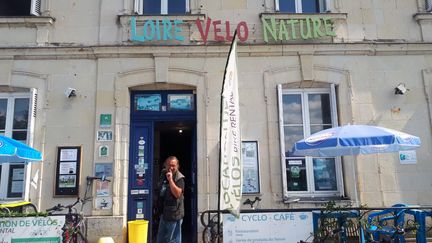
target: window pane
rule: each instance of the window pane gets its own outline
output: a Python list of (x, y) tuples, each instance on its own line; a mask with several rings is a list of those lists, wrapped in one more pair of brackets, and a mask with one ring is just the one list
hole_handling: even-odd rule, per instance
[(27, 129), (28, 124), (29, 104), (29, 99), (27, 98), (18, 98), (20, 99), (15, 99), (14, 116), (13, 129)]
[(140, 111), (160, 111), (162, 99), (160, 94), (140, 94), (135, 96), (135, 110)]
[(302, 0), (302, 12), (305, 13), (319, 13), (319, 0)]
[(335, 164), (335, 159), (333, 158), (314, 158), (313, 161), (314, 180), (315, 188), (316, 191), (336, 191), (337, 189), (336, 171)]
[(296, 12), (295, 7), (295, 0), (279, 0), (279, 8), (280, 12), (285, 12), (294, 13)]
[(186, 12), (186, 5), (185, 0), (168, 0), (168, 14), (185, 14)]
[(8, 1), (0, 1), (0, 16), (29, 16), (30, 14), (30, 6), (31, 0), (10, 0)]
[(311, 124), (332, 124), (331, 119), (330, 97), (329, 94), (309, 94), (308, 97), (310, 121)]
[(9, 170), (9, 174), (8, 193), (7, 191), (8, 197), (22, 197), (24, 185), (23, 183), (24, 181), (24, 165), (22, 164), (20, 165), (10, 165)]
[(282, 99), (283, 105), (283, 120), (284, 124), (303, 124), (302, 114), (302, 110), (301, 95), (299, 94), (290, 94), (288, 95), (283, 95)]
[(296, 142), (304, 138), (303, 129), (303, 127), (301, 126), (285, 126), (284, 129), (285, 150), (285, 155), (286, 157), (293, 156), (292, 153), (292, 148), (295, 142)]
[(6, 124), (7, 106), (7, 99), (0, 99), (0, 129), (3, 133), (4, 132)]
[(332, 127), (331, 125), (315, 125), (310, 127), (311, 134), (321, 131), (325, 129), (328, 129)]
[(161, 13), (161, 0), (143, 0), (144, 2), (144, 14), (153, 14), (160, 15)]
[(307, 191), (306, 167), (305, 159), (287, 159), (286, 161), (287, 175), (287, 179), (288, 191)]
[(13, 131), (12, 134), (12, 138), (19, 141), (23, 143), (26, 143), (27, 139), (27, 131)]

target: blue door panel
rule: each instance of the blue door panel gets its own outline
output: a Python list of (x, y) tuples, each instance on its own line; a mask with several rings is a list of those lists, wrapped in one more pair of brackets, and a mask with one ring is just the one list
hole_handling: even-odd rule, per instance
[(152, 198), (152, 165), (151, 161), (153, 160), (152, 156), (153, 142), (153, 122), (143, 122), (136, 126), (132, 126), (131, 129), (129, 174), (129, 189), (128, 194), (129, 198), (128, 203), (128, 220), (144, 219), (150, 221), (152, 216), (151, 206)]

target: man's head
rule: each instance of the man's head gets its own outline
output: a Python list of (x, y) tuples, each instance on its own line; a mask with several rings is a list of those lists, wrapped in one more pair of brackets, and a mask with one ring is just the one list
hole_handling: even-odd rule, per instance
[(177, 171), (179, 167), (179, 163), (178, 159), (174, 156), (169, 156), (165, 161), (165, 167), (167, 171), (171, 171), (173, 173), (177, 172)]

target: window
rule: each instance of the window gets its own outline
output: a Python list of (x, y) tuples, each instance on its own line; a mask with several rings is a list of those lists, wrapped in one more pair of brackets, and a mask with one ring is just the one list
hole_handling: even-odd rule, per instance
[(320, 89), (284, 90), (278, 85), (280, 126), (282, 157), (282, 167), (286, 173), (283, 174), (284, 180), (284, 193), (286, 197), (299, 196), (311, 197), (312, 196), (338, 196), (342, 195), (342, 178), (340, 157), (319, 158), (305, 157), (297, 157), (292, 154), (292, 148), (295, 142), (314, 133), (337, 125), (336, 110), (336, 104), (333, 85), (329, 88)]
[(33, 15), (37, 16), (40, 15), (41, 1), (42, 0), (14, 0), (12, 1), (0, 1), (0, 16), (28, 16)]
[(431, 12), (432, 12), (432, 0), (425, 0), (425, 7), (426, 11)]
[(138, 14), (157, 15), (181, 15), (189, 12), (189, 0), (135, 0), (134, 8), (134, 12)]
[(318, 13), (327, 12), (328, 10), (329, 4), (329, 0), (275, 0), (276, 10), (276, 11), (288, 13)]
[[(0, 93), (0, 134), (13, 138), (24, 143), (29, 142), (29, 130), (31, 122), (31, 94), (29, 93)], [(0, 199), (23, 198), (25, 193), (25, 178), (27, 167), (22, 161), (16, 161), (16, 163), (2, 163), (0, 169)]]

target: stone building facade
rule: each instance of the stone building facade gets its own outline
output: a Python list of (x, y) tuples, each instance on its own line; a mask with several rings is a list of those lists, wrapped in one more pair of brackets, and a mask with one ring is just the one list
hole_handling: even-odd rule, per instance
[[(69, 204), (77, 194), (83, 196), (87, 175), (107, 175), (111, 182), (103, 184), (96, 182), (92, 189), (93, 201), (84, 207), (89, 219), (90, 240), (95, 241), (102, 236), (112, 236), (118, 241), (125, 240), (126, 221), (140, 218), (151, 219), (155, 198), (155, 187), (164, 158), (172, 153), (179, 156), (182, 170), (188, 179), (186, 193), (188, 200), (184, 228), (187, 242), (199, 241), (201, 228), (198, 218), (202, 211), (217, 208), (219, 145), (220, 95), (226, 60), (234, 29), (238, 31), (238, 65), (242, 140), (257, 147), (257, 163), (247, 175), (249, 186), (243, 199), (261, 197), (260, 209), (277, 209), (317, 206), (329, 199), (373, 206), (386, 206), (402, 202), (429, 206), (432, 199), (431, 131), (432, 119), (432, 17), (429, 0), (365, 0), (353, 1), (331, 0), (310, 1), (264, 0), (189, 0), (177, 1), (115, 0), (82, 1), (24, 0), (0, 8), (0, 132), (29, 144), (43, 153), (43, 162), (26, 164), (21, 163), (1, 164), (0, 199), (4, 201), (24, 199), (30, 200), (43, 210), (58, 203)], [(299, 158), (291, 156), (291, 146), (294, 141), (321, 129), (345, 124), (364, 124), (382, 126), (420, 136), (423, 144), (409, 164), (402, 163), (397, 153), (337, 158)], [(62, 153), (77, 152), (78, 159), (62, 160)], [(394, 94), (398, 84), (408, 89), (404, 94)]]

